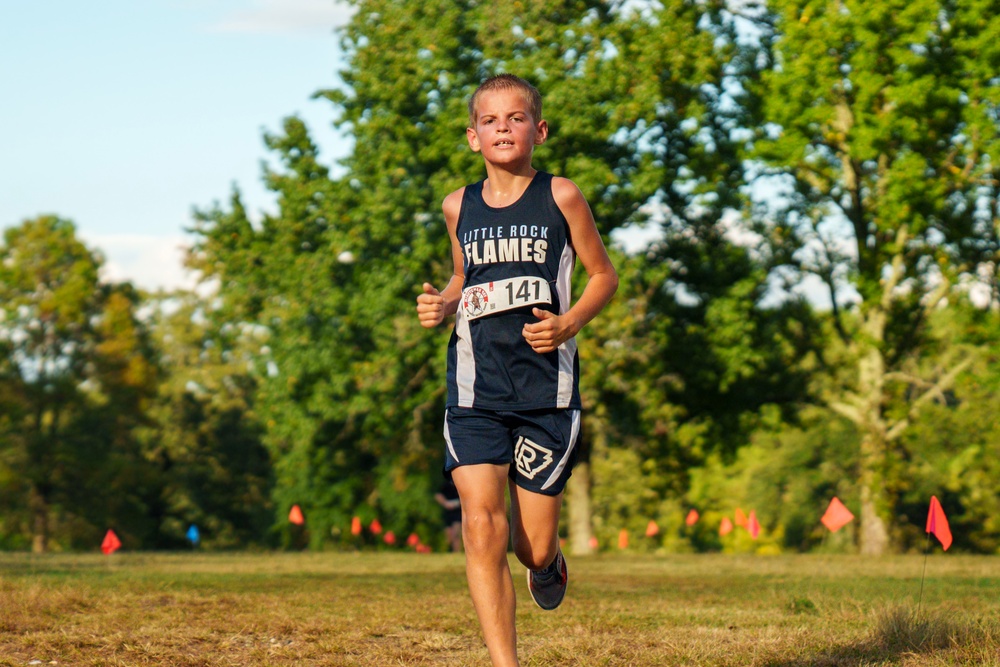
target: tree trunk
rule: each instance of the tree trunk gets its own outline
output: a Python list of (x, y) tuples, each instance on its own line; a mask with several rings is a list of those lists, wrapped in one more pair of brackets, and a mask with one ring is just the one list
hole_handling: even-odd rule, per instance
[(879, 512), (879, 507), (887, 504), (887, 498), (883, 488), (878, 488), (863, 476), (861, 490), (860, 550), (863, 555), (871, 555), (878, 556), (883, 555), (889, 550), (889, 538), (885, 523)]
[(32, 485), (29, 498), (29, 506), (31, 515), (32, 527), (32, 552), (38, 554), (47, 552), (48, 529), (48, 502), (45, 496), (36, 485)]
[(573, 474), (568, 484), (568, 515), (569, 549), (572, 555), (590, 555), (593, 550), (591, 545), (592, 529), (592, 512), (590, 492), (590, 461), (581, 461), (574, 467)]
[[(593, 534), (591, 492), (591, 443), (584, 430), (580, 433), (578, 446), (577, 459), (567, 489), (569, 548), (571, 555), (589, 555), (593, 553), (592, 540)], [(601, 438), (599, 426), (595, 431)], [(586, 424), (593, 424), (591, 420)]]
[(886, 486), (886, 461), (887, 443), (884, 410), (885, 363), (880, 346), (884, 340), (886, 314), (880, 307), (875, 307), (867, 315), (864, 327), (868, 339), (864, 344), (868, 349), (862, 353), (859, 363), (859, 394), (861, 401), (859, 429), (861, 438), (858, 476), (860, 485), (861, 510), (860, 529), (860, 552), (865, 555), (884, 555), (890, 548), (887, 522), (891, 517), (891, 499)]

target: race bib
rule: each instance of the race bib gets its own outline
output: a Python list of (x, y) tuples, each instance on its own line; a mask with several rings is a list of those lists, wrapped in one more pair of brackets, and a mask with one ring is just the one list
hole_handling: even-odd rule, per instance
[(525, 276), (469, 286), (463, 290), (462, 305), (466, 319), (471, 320), (517, 308), (539, 304), (552, 304), (550, 284), (542, 278)]

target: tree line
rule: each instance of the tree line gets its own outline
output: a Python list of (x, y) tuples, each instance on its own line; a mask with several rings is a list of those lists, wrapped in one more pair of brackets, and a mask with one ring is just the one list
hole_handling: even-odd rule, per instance
[[(621, 529), (639, 537), (651, 519), (663, 529), (632, 548), (686, 550), (858, 550), (869, 555), (920, 547), (928, 496), (942, 498), (960, 549), (993, 553), (1000, 547), (998, 387), (1000, 216), (998, 165), (1000, 2), (956, 3), (949, 0), (806, 2), (526, 0), (502, 6), (476, 2), (360, 0), (340, 36), (345, 62), (339, 88), (319, 91), (354, 149), (337, 164), (325, 164), (303, 121), (293, 116), (263, 138), (275, 161), (262, 174), (277, 207), (258, 216), (246, 210), (240, 192), (194, 215), (188, 264), (203, 280), (198, 291), (149, 294), (99, 281), (100, 255), (80, 243), (70, 220), (44, 215), (6, 230), (0, 264), (0, 545), (9, 548), (91, 548), (110, 525), (134, 548), (181, 548), (188, 525), (198, 525), (207, 547), (313, 547), (376, 545), (376, 536), (351, 532), (352, 519), (440, 541), (434, 492), (440, 479), (446, 329), (427, 333), (418, 326), (412, 304), (423, 280), (441, 282), (451, 272), (440, 202), (447, 192), (483, 177), (481, 163), (465, 144), (466, 100), (482, 78), (501, 71), (516, 72), (541, 88), (552, 139), (536, 151), (536, 165), (579, 184), (608, 243), (643, 227), (657, 233), (639, 249), (613, 250), (622, 285), (610, 307), (580, 335), (585, 447), (568, 490), (567, 535), (576, 551), (613, 546)], [(718, 535), (718, 521), (738, 508), (754, 508), (764, 530), (759, 541)], [(858, 516), (846, 531), (827, 536), (817, 519), (835, 494)], [(285, 520), (296, 503), (306, 514), (305, 528)], [(692, 527), (683, 521), (690, 507), (702, 514)]]

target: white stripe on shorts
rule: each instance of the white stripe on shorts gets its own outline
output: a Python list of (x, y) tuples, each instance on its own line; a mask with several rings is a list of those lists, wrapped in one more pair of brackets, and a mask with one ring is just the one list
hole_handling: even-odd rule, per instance
[(448, 411), (446, 408), (445, 412), (445, 416), (443, 432), (444, 437), (448, 450), (452, 457), (456, 462), (460, 462), (455, 451), (450, 434), (448, 422)]
[(543, 491), (547, 489), (558, 480), (569, 460), (572, 453), (577, 445), (581, 422), (581, 410), (572, 410), (572, 423), (570, 439), (570, 445), (549, 477), (539, 490)]

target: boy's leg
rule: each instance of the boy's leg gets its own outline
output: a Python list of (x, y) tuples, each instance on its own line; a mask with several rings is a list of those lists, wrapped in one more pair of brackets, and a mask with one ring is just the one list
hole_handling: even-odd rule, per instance
[(506, 513), (505, 490), (508, 474), (508, 465), (478, 464), (457, 467), (452, 472), (452, 477), (458, 489), (463, 509), (462, 533), (466, 557), (467, 577), (471, 596), (494, 667), (516, 667), (518, 663), (516, 648), (515, 613), (515, 594), (506, 554), (509, 532)]
[(541, 570), (553, 562), (558, 550), (558, 529), (562, 500), (562, 494), (555, 496), (544, 495), (527, 490), (510, 481), (513, 544), (515, 553), (519, 561), (531, 570)]
[(561, 604), (567, 588), (567, 568), (558, 546), (558, 529), (563, 490), (571, 473), (580, 426), (580, 410), (554, 410), (520, 413), (514, 433), (516, 438), (510, 484), (514, 548), (517, 557), (528, 569), (528, 587), (533, 600), (541, 609), (552, 610)]

